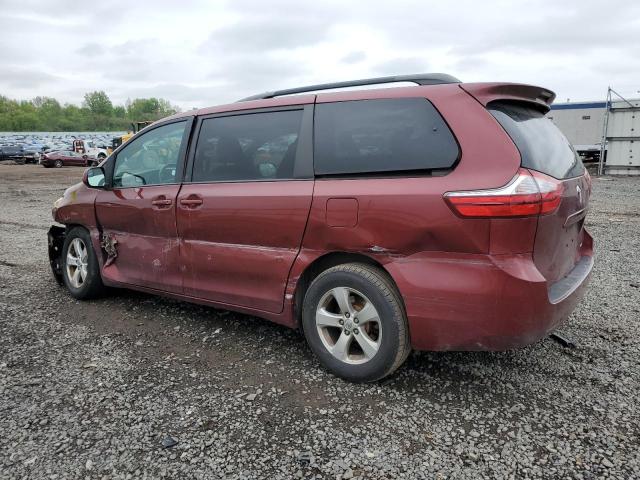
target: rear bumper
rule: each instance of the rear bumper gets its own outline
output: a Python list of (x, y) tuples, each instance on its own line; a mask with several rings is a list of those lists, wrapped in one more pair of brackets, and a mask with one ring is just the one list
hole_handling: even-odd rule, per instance
[(592, 239), (585, 231), (580, 260), (566, 278), (550, 285), (536, 267), (530, 254), (502, 255), (480, 255), (432, 253), (423, 253), (386, 264), (387, 268), (396, 281), (405, 302), (409, 323), (412, 346), (419, 350), (504, 350), (528, 345), (548, 335), (567, 319), (581, 298), (588, 283), (593, 263)]
[(590, 275), (594, 262), (593, 255), (589, 256), (583, 256), (570, 273), (564, 278), (553, 284), (549, 285), (548, 292), (549, 302), (552, 304), (558, 304), (571, 297), (576, 290), (581, 287)]

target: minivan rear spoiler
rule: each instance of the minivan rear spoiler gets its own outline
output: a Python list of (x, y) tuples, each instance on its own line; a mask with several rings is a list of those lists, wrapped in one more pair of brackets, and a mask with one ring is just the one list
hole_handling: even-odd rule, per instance
[(554, 92), (541, 87), (523, 84), (511, 83), (464, 83), (459, 86), (486, 107), (491, 102), (497, 100), (510, 100), (534, 103), (546, 113), (556, 96)]

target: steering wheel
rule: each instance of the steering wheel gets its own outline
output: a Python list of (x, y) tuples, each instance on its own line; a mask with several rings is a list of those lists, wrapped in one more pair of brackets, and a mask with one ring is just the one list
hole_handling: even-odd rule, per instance
[(168, 164), (163, 166), (159, 172), (159, 183), (170, 183), (175, 180), (176, 168), (176, 164)]

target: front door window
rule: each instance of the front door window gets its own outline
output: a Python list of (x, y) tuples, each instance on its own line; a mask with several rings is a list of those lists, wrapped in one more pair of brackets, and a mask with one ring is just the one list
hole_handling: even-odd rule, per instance
[(113, 187), (117, 188), (138, 187), (148, 185), (159, 185), (176, 183), (176, 174), (180, 151), (185, 129), (187, 122), (183, 121), (166, 125), (156, 128), (133, 140), (118, 153), (116, 160), (113, 181)]

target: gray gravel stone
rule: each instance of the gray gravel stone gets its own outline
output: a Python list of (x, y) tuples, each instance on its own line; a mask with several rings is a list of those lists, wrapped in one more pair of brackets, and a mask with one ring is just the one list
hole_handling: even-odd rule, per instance
[[(393, 377), (374, 385), (349, 384), (321, 370), (299, 333), (255, 318), (133, 292), (115, 290), (102, 299), (78, 303), (53, 281), (48, 271), (46, 231), (50, 223), (50, 206), (68, 185), (80, 179), (82, 168), (45, 169), (35, 166), (0, 166), (0, 437), (0, 478), (106, 478), (278, 479), (301, 478), (431, 479), (640, 478), (640, 334), (640, 288), (632, 286), (640, 281), (640, 178), (595, 178), (591, 208), (586, 224), (596, 240), (597, 259), (590, 287), (563, 330), (579, 346), (567, 350), (549, 339), (515, 352), (414, 353)], [(168, 432), (181, 442), (172, 448), (160, 448)]]

